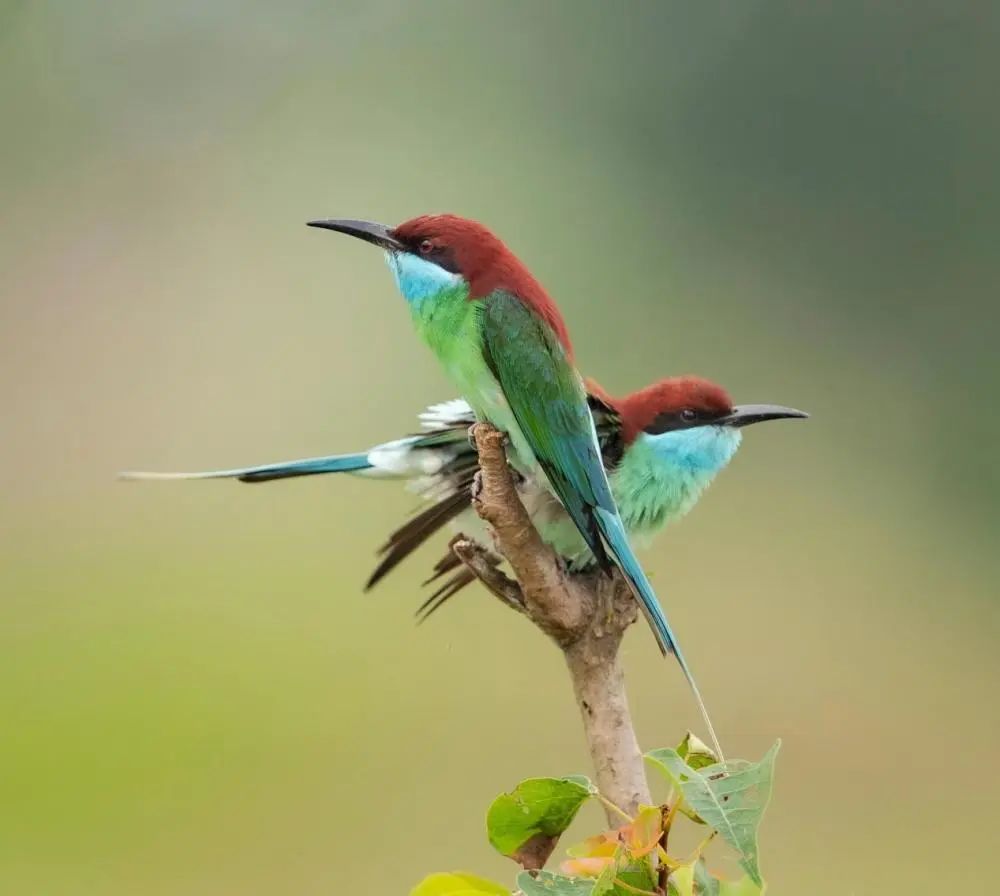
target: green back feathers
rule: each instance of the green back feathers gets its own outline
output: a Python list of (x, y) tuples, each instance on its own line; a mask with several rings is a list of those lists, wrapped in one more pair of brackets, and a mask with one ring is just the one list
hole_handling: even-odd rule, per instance
[(593, 513), (595, 506), (616, 513), (603, 468), (601, 456), (583, 383), (555, 333), (542, 319), (511, 294), (499, 289), (484, 300), (481, 321), (483, 356), (500, 386), (522, 433), (556, 493), (602, 565), (609, 565)]

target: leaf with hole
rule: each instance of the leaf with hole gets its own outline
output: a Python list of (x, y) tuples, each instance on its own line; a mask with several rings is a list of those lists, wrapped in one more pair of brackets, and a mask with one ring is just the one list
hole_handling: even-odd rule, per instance
[(762, 890), (764, 882), (759, 869), (757, 832), (771, 794), (775, 758), (781, 741), (775, 743), (758, 764), (742, 760), (733, 760), (694, 770), (674, 749), (655, 750), (646, 755), (647, 760), (663, 772), (674, 785), (679, 788), (691, 809), (737, 852), (741, 865), (753, 883)]

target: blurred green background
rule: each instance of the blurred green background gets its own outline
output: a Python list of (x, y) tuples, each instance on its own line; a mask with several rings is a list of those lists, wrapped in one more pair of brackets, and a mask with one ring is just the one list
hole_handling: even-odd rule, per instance
[[(764, 864), (775, 894), (980, 892), (997, 875), (998, 577), (996, 170), (996, 4), (521, 2), (7, 2), (0, 5), (0, 273), (3, 454), (0, 559), (0, 891), (15, 894), (402, 894), (426, 871), (463, 867), (509, 880), (512, 869), (486, 846), (480, 818), (493, 795), (529, 775), (588, 772), (589, 764), (559, 653), (512, 614), (473, 589), (420, 630), (412, 625), (419, 580), (440, 542), (368, 596), (360, 594), (376, 545), (415, 501), (393, 485), (336, 477), (249, 488), (222, 482), (132, 486), (113, 480), (119, 468), (209, 468), (358, 448), (412, 429), (416, 410), (451, 394), (372, 249), (302, 225), (315, 216), (361, 216), (395, 223), (418, 213), (451, 210), (488, 221), (528, 263), (564, 308), (584, 371), (620, 393), (669, 373), (697, 372), (725, 383), (738, 400), (789, 403), (814, 413), (808, 424), (760, 427), (690, 518), (644, 554), (732, 755), (757, 757), (782, 736), (776, 795), (762, 834)], [(670, 745), (699, 720), (681, 677), (638, 627), (625, 644), (634, 710), (645, 747)], [(581, 834), (601, 823), (596, 810), (576, 824)]]

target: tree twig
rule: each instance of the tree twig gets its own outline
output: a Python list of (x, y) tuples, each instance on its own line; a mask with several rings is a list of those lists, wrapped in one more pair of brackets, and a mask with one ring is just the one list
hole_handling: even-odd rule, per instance
[(502, 559), (474, 540), (463, 534), (457, 534), (449, 543), (450, 550), (469, 568), (491, 593), (507, 606), (523, 614), (526, 613), (523, 594), (518, 583), (499, 568)]
[[(651, 803), (643, 762), (630, 715), (618, 652), (623, 634), (638, 616), (636, 603), (619, 575), (610, 577), (599, 572), (570, 574), (553, 551), (543, 542), (520, 501), (506, 458), (504, 435), (488, 424), (480, 423), (473, 428), (481, 472), (473, 503), (477, 513), (491, 527), (498, 549), (514, 571), (516, 584), (490, 561), (490, 552), (468, 538), (456, 539), (451, 549), (507, 606), (514, 606), (557, 643), (565, 656), (601, 794), (634, 817), (640, 805)], [(606, 807), (609, 823), (614, 827), (619, 819)]]

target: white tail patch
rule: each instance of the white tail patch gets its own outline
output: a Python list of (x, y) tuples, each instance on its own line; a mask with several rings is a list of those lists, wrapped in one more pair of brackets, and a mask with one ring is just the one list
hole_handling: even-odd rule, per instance
[(462, 399), (455, 399), (432, 405), (419, 415), (419, 420), (423, 429), (427, 431), (438, 431), (451, 429), (457, 426), (471, 426), (475, 421), (475, 416), (469, 404)]
[(403, 477), (430, 476), (439, 473), (441, 469), (455, 458), (455, 453), (442, 447), (428, 448), (415, 448), (414, 443), (418, 440), (415, 436), (378, 445), (369, 451), (368, 460), (377, 471), (386, 475)]

